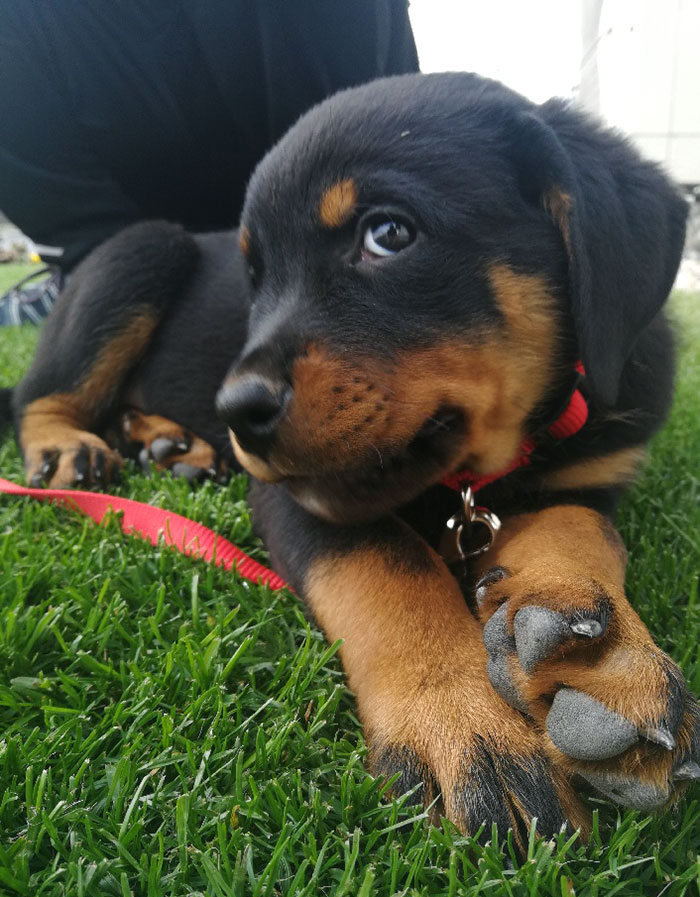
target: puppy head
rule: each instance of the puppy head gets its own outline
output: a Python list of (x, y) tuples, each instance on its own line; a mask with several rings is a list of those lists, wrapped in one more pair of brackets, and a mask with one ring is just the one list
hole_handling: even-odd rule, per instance
[[(267, 156), (252, 178), (242, 218), (241, 246), (250, 266), (254, 295), (247, 346), (219, 394), (218, 410), (231, 427), (238, 458), (255, 477), (284, 481), (299, 501), (313, 512), (331, 519), (354, 521), (386, 513), (455, 470), (465, 468), (486, 474), (507, 467), (534, 421), (556, 399), (579, 352), (602, 398), (610, 401), (634, 336), (663, 303), (677, 259), (675, 245), (650, 254), (649, 238), (635, 251), (635, 234), (624, 232), (625, 254), (608, 245), (623, 217), (635, 215), (623, 185), (607, 200), (596, 195), (624, 172), (641, 197), (664, 208), (667, 219), (679, 219), (676, 197), (662, 177), (621, 142), (556, 103), (539, 108), (500, 85), (471, 75), (395, 77), (336, 95), (305, 116)], [(633, 261), (654, 275), (648, 279), (634, 272), (634, 286), (647, 288), (629, 295), (621, 266)], [(677, 224), (668, 223), (665, 242), (676, 240)]]

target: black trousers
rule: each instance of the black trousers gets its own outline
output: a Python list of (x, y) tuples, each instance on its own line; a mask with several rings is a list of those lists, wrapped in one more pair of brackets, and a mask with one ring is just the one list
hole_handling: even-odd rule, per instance
[(126, 224), (145, 218), (163, 218), (180, 222), (193, 231), (227, 228), (237, 224), (247, 179), (262, 155), (306, 109), (337, 90), (382, 76), (418, 70), (418, 61), (404, 0), (0, 0), (0, 209), (35, 242), (63, 248), (59, 263), (67, 272), (93, 247)]

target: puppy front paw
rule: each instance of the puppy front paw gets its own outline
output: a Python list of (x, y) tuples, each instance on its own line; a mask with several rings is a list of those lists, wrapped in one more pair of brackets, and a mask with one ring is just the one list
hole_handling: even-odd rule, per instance
[(487, 673), (494, 688), (510, 704), (535, 719), (551, 742), (562, 768), (581, 777), (608, 798), (624, 806), (645, 810), (659, 809), (677, 799), (691, 781), (700, 778), (700, 708), (687, 689), (683, 675), (670, 658), (659, 650), (623, 595), (607, 593), (598, 581), (552, 575), (544, 579), (523, 571), (513, 575), (504, 567), (490, 569), (477, 585), (476, 596), (481, 618), (486, 620), (483, 635), (488, 654)]

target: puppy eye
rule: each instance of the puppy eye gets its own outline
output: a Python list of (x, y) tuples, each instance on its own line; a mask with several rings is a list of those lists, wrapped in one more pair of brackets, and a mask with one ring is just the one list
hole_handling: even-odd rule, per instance
[(388, 218), (373, 222), (365, 231), (363, 243), (363, 258), (372, 257), (389, 257), (395, 255), (413, 242), (415, 236), (411, 228), (406, 224), (394, 218)]

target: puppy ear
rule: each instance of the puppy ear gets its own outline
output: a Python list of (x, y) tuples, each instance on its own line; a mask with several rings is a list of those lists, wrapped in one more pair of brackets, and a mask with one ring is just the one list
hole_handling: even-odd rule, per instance
[(522, 192), (531, 201), (539, 201), (559, 228), (569, 260), (571, 309), (580, 353), (593, 394), (607, 405), (615, 405), (622, 371), (637, 338), (661, 308), (671, 289), (683, 250), (687, 204), (657, 166), (643, 160), (621, 135), (606, 129), (560, 100), (552, 100), (513, 122), (508, 134)]

